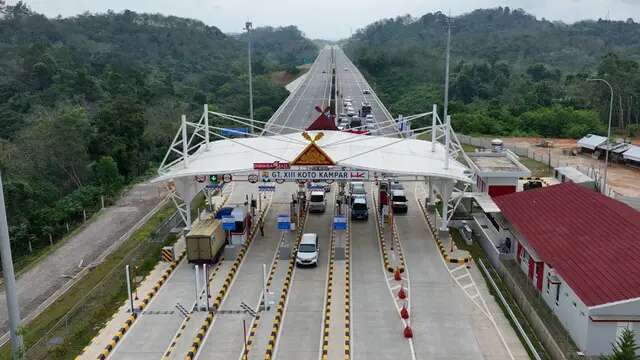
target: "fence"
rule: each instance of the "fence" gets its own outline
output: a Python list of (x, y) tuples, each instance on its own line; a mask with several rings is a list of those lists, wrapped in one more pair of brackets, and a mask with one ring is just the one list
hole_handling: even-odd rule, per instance
[[(39, 326), (44, 329), (51, 328), (25, 351), (25, 359), (68, 359), (81, 352), (84, 347), (91, 339), (99, 328), (103, 326), (103, 319), (108, 319), (121, 305), (127, 294), (125, 268), (125, 264), (130, 264), (132, 271), (132, 279), (140, 278), (149, 272), (158, 261), (162, 247), (173, 240), (167, 238), (173, 228), (180, 224), (182, 220), (178, 213), (174, 212), (147, 236), (139, 241), (122, 244), (131, 248), (118, 249), (118, 253), (114, 253), (114, 264), (106, 264), (104, 269), (99, 266), (92, 270), (91, 274), (102, 279), (95, 285), (91, 284), (83, 285), (88, 287), (85, 291), (81, 289), (77, 290), (78, 295), (83, 295), (68, 312), (59, 318), (52, 314), (51, 323), (47, 323), (47, 309), (39, 320), (46, 323)], [(30, 336), (29, 331), (35, 331), (39, 329), (31, 329), (25, 333), (25, 339)], [(137, 294), (134, 296), (144, 296), (144, 294)]]

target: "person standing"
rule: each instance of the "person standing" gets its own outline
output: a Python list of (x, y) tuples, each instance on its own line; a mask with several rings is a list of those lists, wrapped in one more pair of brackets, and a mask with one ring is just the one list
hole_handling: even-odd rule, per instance
[(264, 237), (264, 219), (260, 219), (259, 222), (260, 233), (261, 237)]

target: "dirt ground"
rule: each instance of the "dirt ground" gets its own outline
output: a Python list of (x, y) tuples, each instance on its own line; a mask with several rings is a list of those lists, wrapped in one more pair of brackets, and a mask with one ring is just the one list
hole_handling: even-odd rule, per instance
[[(640, 169), (621, 164), (615, 164), (610, 161), (608, 172), (608, 183), (613, 190), (625, 196), (640, 197)], [(551, 150), (552, 163), (558, 161), (563, 164), (574, 165), (579, 165), (604, 171), (604, 160), (593, 159), (590, 155), (585, 154), (581, 154), (574, 156), (564, 154), (562, 150), (569, 150), (576, 147), (577, 139), (551, 139), (553, 146)], [(517, 138), (503, 138), (505, 145), (514, 145), (520, 148), (525, 147), (532, 149), (537, 153), (542, 154), (546, 154), (549, 149), (536, 146), (536, 144), (540, 142), (541, 138), (533, 137), (521, 137)], [(640, 145), (640, 138), (632, 139), (632, 143)]]

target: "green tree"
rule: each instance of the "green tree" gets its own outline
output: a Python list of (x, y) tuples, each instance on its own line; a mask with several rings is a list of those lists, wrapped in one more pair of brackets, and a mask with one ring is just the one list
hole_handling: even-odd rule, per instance
[(117, 164), (111, 156), (102, 156), (93, 166), (93, 170), (94, 182), (102, 187), (110, 194), (114, 194), (122, 185), (125, 179), (120, 175)]
[(128, 98), (119, 97), (102, 105), (92, 122), (96, 130), (93, 142), (93, 150), (95, 154), (103, 154), (111, 156), (117, 163), (121, 173), (126, 177), (137, 176), (144, 170), (145, 164), (140, 163), (140, 154), (145, 145), (143, 139), (145, 124), (144, 113), (141, 104)]
[(620, 337), (615, 344), (612, 344), (612, 354), (610, 355), (600, 357), (601, 360), (636, 360), (640, 359), (640, 356), (637, 355), (639, 348), (636, 344), (633, 331), (629, 329), (624, 329)]

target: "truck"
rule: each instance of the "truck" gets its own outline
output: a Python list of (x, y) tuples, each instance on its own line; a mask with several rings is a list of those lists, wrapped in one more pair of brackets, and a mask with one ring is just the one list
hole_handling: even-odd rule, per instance
[(223, 229), (221, 221), (210, 214), (196, 220), (192, 225), (191, 231), (185, 237), (186, 242), (187, 258), (189, 263), (194, 263), (198, 264), (215, 262), (225, 245), (226, 241), (226, 235)]

